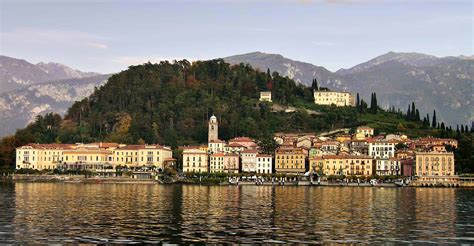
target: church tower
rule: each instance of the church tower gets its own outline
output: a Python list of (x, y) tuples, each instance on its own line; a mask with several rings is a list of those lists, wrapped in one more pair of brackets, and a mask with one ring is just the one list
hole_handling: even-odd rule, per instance
[(213, 141), (218, 140), (218, 124), (216, 116), (212, 115), (210, 118), (209, 123), (208, 138), (208, 142), (209, 142)]

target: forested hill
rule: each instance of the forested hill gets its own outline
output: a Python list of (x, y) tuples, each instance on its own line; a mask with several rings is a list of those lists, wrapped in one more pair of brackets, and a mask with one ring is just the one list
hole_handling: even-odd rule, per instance
[(88, 140), (101, 139), (120, 142), (135, 142), (141, 139), (148, 143), (164, 143), (174, 146), (181, 144), (202, 143), (207, 141), (207, 121), (213, 113), (218, 117), (220, 138), (225, 139), (244, 135), (256, 137), (268, 136), (275, 131), (319, 130), (326, 129), (328, 125), (320, 118), (313, 117), (301, 112), (291, 115), (280, 113), (271, 113), (268, 104), (258, 104), (259, 91), (272, 89), (275, 100), (282, 104), (293, 104), (299, 101), (312, 101), (312, 93), (310, 88), (299, 86), (292, 80), (278, 75), (257, 71), (246, 65), (229, 66), (222, 59), (207, 61), (199, 61), (192, 64), (184, 60), (173, 63), (165, 62), (135, 66), (111, 77), (107, 83), (89, 97), (73, 105), (69, 110), (65, 118), (76, 123), (80, 129), (85, 129), (83, 135)]

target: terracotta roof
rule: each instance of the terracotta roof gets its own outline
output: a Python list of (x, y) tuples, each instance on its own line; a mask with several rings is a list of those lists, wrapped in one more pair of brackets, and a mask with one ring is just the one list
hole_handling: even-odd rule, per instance
[(365, 155), (325, 155), (321, 156), (315, 156), (315, 159), (372, 159), (372, 157)]
[(237, 137), (232, 139), (231, 138), (228, 142), (230, 143), (231, 142), (255, 142), (255, 140), (251, 138), (247, 137)]
[(241, 153), (258, 153), (258, 151), (254, 149), (248, 149), (241, 151)]
[(131, 150), (148, 149), (163, 149), (163, 146), (157, 145), (128, 145), (121, 147), (117, 148), (117, 150)]
[(213, 153), (215, 154), (211, 154), (210, 156), (218, 157), (222, 157), (225, 155), (222, 153)]
[(39, 144), (31, 143), (23, 146), (29, 146), (36, 149), (72, 149), (77, 145), (73, 144)]
[(225, 141), (217, 139), (218, 140), (212, 140), (208, 142), (210, 143), (225, 143)]
[(245, 147), (245, 146), (239, 143), (237, 143), (233, 142), (235, 143), (230, 143), (225, 146), (229, 147)]

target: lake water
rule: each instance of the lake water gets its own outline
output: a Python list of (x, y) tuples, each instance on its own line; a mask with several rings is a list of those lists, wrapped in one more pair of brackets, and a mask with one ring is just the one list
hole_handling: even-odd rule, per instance
[(474, 243), (474, 189), (420, 188), (326, 187), (314, 187), (228, 186), (162, 185), (120, 184), (11, 183), (0, 185), (0, 243), (20, 242), (25, 243), (122, 243), (145, 242), (156, 243), (223, 242), (256, 243), (298, 242), (305, 243), (335, 242), (344, 243), (412, 242), (419, 243)]

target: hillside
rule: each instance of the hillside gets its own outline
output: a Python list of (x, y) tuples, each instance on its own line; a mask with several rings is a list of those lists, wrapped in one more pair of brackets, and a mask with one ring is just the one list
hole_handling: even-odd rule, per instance
[(431, 113), (436, 110), (440, 119), (452, 125), (461, 124), (470, 124), (474, 119), (474, 95), (474, 60), (470, 57), (465, 56), (440, 58), (433, 56), (417, 53), (404, 53), (390, 52), (348, 69), (342, 69), (333, 73), (322, 67), (315, 66), (311, 64), (294, 61), (277, 54), (268, 54), (256, 52), (223, 58), (231, 64), (247, 63), (254, 67), (264, 71), (268, 68), (305, 85), (309, 86), (313, 78), (318, 79), (319, 85), (333, 89), (357, 92), (364, 98), (369, 98), (371, 93), (375, 91), (379, 97), (380, 105), (384, 108), (392, 105), (406, 112), (409, 103), (413, 101), (418, 104), (422, 114)]

